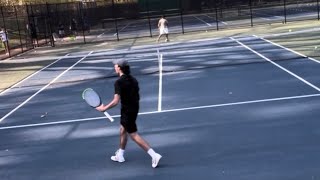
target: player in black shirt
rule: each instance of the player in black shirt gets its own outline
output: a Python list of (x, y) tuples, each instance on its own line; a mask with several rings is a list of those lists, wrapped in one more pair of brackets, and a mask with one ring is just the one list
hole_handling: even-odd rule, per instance
[(140, 98), (139, 91), (139, 86), (138, 82), (130, 73), (130, 67), (127, 61), (123, 60), (118, 60), (120, 61), (115, 62), (114, 69), (115, 67), (115, 72), (119, 75), (119, 79), (115, 82), (114, 87), (115, 91), (114, 98), (110, 103), (106, 105), (102, 105), (96, 108), (98, 110), (102, 112), (115, 106), (121, 101), (121, 105), (120, 136), (120, 148), (116, 151), (115, 155), (111, 157), (111, 160), (118, 162), (125, 162), (124, 153), (126, 146), (128, 133), (131, 138), (134, 141), (151, 156), (152, 160), (152, 166), (153, 168), (157, 167), (160, 160), (162, 156), (154, 151), (150, 146), (138, 133), (136, 122), (137, 117), (139, 110), (139, 102)]

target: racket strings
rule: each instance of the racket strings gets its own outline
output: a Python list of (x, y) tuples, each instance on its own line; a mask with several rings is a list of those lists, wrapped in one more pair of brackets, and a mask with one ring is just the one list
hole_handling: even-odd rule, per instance
[(98, 94), (92, 89), (87, 89), (85, 90), (84, 90), (83, 94), (83, 98), (89, 105), (93, 107), (97, 107), (101, 104), (101, 100)]

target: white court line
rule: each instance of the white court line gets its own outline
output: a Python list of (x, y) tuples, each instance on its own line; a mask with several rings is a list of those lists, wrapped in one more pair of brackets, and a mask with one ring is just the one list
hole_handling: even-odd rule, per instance
[(256, 17), (264, 20), (270, 21), (272, 19), (261, 17), (257, 16), (259, 17)]
[[(127, 24), (127, 25), (117, 32), (120, 32), (124, 29), (130, 25), (132, 24), (130, 23)], [(118, 34), (116, 33), (112, 36), (116, 36)]]
[(320, 89), (316, 86), (307, 81), (299, 76), (290, 71), (276, 63), (259, 53), (249, 47), (237, 40), (231, 37), (230, 38), (238, 43), (247, 49), (264, 59), (281, 69), (286, 72), (295, 77), (306, 84), (318, 91), (320, 92)]
[[(206, 16), (216, 21), (217, 21), (214, 17), (210, 16), (206, 14), (204, 15)], [(219, 22), (220, 22), (225, 25), (227, 25), (229, 24), (223, 21), (218, 21)]]
[(97, 36), (99, 38), (105, 34), (107, 32), (103, 32), (103, 33)]
[[(269, 14), (263, 13), (254, 13), (254, 14), (267, 16), (272, 17), (276, 17), (280, 19), (281, 19), (285, 18), (281, 16), (276, 16), (278, 15), (274, 16)], [(260, 16), (259, 18), (261, 18)], [(271, 20), (271, 19), (270, 18), (270, 20)]]
[[(158, 105), (158, 111), (161, 112), (162, 110), (162, 80), (163, 74), (162, 76), (163, 67), (162, 62), (163, 64), (163, 54), (160, 54), (159, 61), (159, 90)], [(158, 52), (159, 54), (159, 51)]]
[[(254, 12), (252, 12), (252, 15), (256, 18), (257, 18), (263, 19), (268, 21), (272, 20), (269, 18), (258, 16), (257, 16), (254, 14), (260, 15), (258, 14), (262, 15), (263, 15), (263, 14)], [(250, 13), (245, 13), (246, 15), (250, 15)], [(266, 16), (266, 15), (269, 16), (267, 14), (264, 14)]]
[(97, 38), (99, 38), (105, 34), (106, 33), (110, 32), (111, 30), (110, 29), (103, 32), (103, 33), (97, 36)]
[(59, 75), (45, 86), (41, 88), (41, 89), (31, 96), (26, 100), (18, 106), (12, 110), (7, 114), (0, 119), (0, 122), (2, 122), (2, 121), (13, 113), (25, 104), (31, 100), (31, 99), (44, 90), (53, 83), (57, 80), (67, 72), (83, 60), (89, 55), (94, 52), (92, 51), (87, 55), (85, 56), (70, 67)]
[(298, 30), (291, 32), (287, 32), (275, 34), (267, 34), (263, 35), (264, 38), (269, 37), (279, 36), (292, 35), (311, 32), (316, 32), (320, 30), (320, 28), (309, 28), (307, 29), (302, 30)]
[(253, 36), (261, 39), (274, 45), (284, 49), (291, 52), (296, 54), (305, 58), (309, 58), (308, 59), (313, 61), (317, 63), (320, 63), (320, 61), (317, 60), (313, 58), (309, 57), (308, 57), (305, 55), (296, 51), (285, 47), (281, 45), (266, 39), (262, 38), (263, 37), (259, 37), (255, 35)]
[[(272, 19), (268, 18), (267, 18), (259, 16), (255, 16), (254, 14), (260, 15), (258, 14), (260, 13), (253, 13), (253, 15), (256, 19), (257, 18), (263, 19), (269, 21)], [(262, 15), (262, 14), (261, 13), (261, 15)]]
[[(139, 115), (159, 114), (162, 113), (175, 112), (191, 110), (204, 109), (214, 108), (231, 106), (242, 105), (260, 103), (270, 102), (274, 102), (288, 100), (299, 99), (316, 97), (320, 97), (320, 94), (311, 94), (309, 95), (293, 96), (277, 98), (263, 99), (259, 100), (245, 101), (231, 103), (217, 104), (212, 105), (200, 106), (184, 108), (171, 109), (167, 110), (162, 110), (161, 112), (157, 111), (155, 111), (139, 113)], [(107, 117), (103, 116), (101, 117), (89, 118), (81, 119), (77, 119), (61, 121), (52, 122), (23, 125), (10, 126), (4, 127), (0, 127), (0, 130), (13, 129), (23, 128), (30, 127), (36, 127), (52, 125), (66, 124), (71, 123), (80, 122), (95, 121), (93, 120), (107, 119), (105, 118)], [(114, 115), (111, 117), (116, 118), (120, 117), (120, 115)]]
[(213, 26), (212, 25), (201, 19), (195, 16), (192, 16), (195, 18), (199, 20), (200, 21), (201, 21), (209, 26)]
[(29, 79), (40, 72), (52, 65), (63, 59), (69, 55), (70, 54), (66, 54), (66, 55), (57, 60), (46, 66), (36, 72), (33, 73), (24, 79), (15, 84), (9, 88), (1, 92), (0, 91), (0, 95), (2, 95), (8, 91), (14, 88), (25, 81)]

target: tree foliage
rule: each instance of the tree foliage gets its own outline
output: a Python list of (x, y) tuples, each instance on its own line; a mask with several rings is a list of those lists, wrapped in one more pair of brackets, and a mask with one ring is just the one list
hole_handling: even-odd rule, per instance
[(21, 1), (22, 0), (0, 0), (0, 5), (3, 6), (10, 6), (19, 4)]
[[(78, 0), (0, 0), (0, 6), (8, 6), (17, 5), (32, 4), (36, 4), (53, 3), (53, 4), (58, 3), (73, 2), (80, 1)], [(93, 0), (88, 0), (91, 1)]]

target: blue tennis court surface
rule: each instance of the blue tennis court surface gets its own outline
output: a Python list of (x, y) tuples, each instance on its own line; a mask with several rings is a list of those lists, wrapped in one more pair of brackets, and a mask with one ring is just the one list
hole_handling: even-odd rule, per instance
[[(0, 94), (0, 178), (6, 180), (50, 180), (75, 179), (79, 180), (100, 179), (241, 179), (269, 180), (274, 179), (285, 180), (320, 179), (319, 164), (320, 113), (319, 109), (320, 101), (320, 66), (319, 61), (309, 58), (262, 38), (253, 36), (191, 41), (183, 43), (173, 43), (136, 47), (129, 50), (124, 49), (75, 53), (60, 57), (53, 63)], [(106, 117), (88, 106), (81, 97), (82, 90), (89, 87), (95, 89), (107, 104), (113, 97), (113, 83), (117, 78), (114, 72), (112, 61), (121, 58), (127, 59), (131, 65), (132, 73), (140, 83), (141, 107), (138, 119), (138, 128), (141, 135), (163, 156), (158, 168), (152, 169), (150, 156), (130, 140), (126, 150), (126, 163), (113, 163), (110, 158), (118, 147), (119, 137), (119, 107), (107, 111), (116, 119), (112, 124)]]

